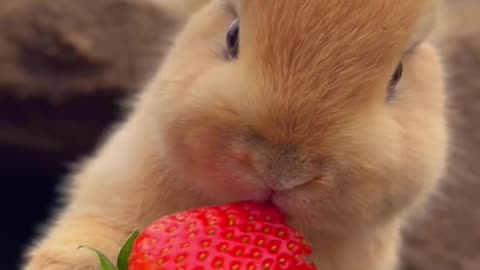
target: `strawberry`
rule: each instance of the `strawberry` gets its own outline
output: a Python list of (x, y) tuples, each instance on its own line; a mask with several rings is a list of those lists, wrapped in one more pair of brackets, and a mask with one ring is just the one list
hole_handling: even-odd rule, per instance
[(285, 224), (283, 215), (276, 209), (272, 207), (249, 202), (242, 202), (223, 206), (202, 208), (167, 216), (156, 221), (140, 234), (137, 232), (129, 239), (121, 250), (116, 266), (109, 262), (100, 252), (96, 251), (101, 259), (102, 269), (107, 270), (212, 270), (216, 269), (231, 270), (281, 270), (285, 269), (306, 270), (315, 270), (314, 266), (305, 260), (311, 254), (311, 250), (300, 234)]

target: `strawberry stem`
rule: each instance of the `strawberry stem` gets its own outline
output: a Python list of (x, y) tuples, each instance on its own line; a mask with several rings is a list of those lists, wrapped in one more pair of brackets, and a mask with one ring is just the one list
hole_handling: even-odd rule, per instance
[(117, 267), (101, 252), (91, 247), (87, 246), (80, 246), (79, 249), (84, 248), (88, 249), (93, 252), (98, 256), (102, 270), (128, 270), (129, 259), (136, 239), (137, 239), (140, 233), (137, 229), (127, 240), (122, 247), (117, 258)]
[(98, 256), (102, 270), (118, 270), (116, 266), (111, 262), (110, 261), (104, 254), (97, 250), (88, 246), (80, 246), (79, 249), (84, 248), (86, 248), (93, 252)]
[(117, 264), (118, 270), (128, 270), (128, 266), (130, 255), (132, 251), (135, 241), (138, 237), (140, 233), (137, 229), (128, 239), (125, 243), (121, 249), (117, 259)]

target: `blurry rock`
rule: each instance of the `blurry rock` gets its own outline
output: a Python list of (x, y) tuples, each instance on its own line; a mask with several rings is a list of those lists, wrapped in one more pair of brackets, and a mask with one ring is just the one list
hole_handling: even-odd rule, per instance
[(16, 237), (4, 237), (4, 248), (0, 248), (2, 256), (2, 269), (16, 269), (25, 244), (30, 243), (32, 236), (36, 235), (37, 225), (43, 223), (57, 201), (56, 191), (66, 174), (69, 166), (93, 150), (112, 125), (122, 114), (121, 102), (140, 89), (143, 83), (159, 64), (180, 24), (171, 13), (163, 10), (156, 0), (1, 0), (0, 9), (0, 178), (2, 185), (0, 192), (0, 201), (2, 216), (1, 229)]
[(79, 93), (88, 93), (106, 89), (117, 89), (121, 91), (134, 89), (151, 73), (152, 67), (158, 63), (170, 41), (176, 24), (172, 18), (151, 2), (135, 0), (49, 0), (43, 1), (29, 0), (8, 0), (0, 13), (0, 89), (12, 91), (16, 95), (48, 95), (58, 97), (63, 97)]
[(96, 144), (99, 138), (119, 115), (121, 111), (119, 102), (133, 92), (137, 91), (158, 65), (170, 43), (179, 23), (170, 14), (163, 11), (155, 2), (135, 0), (3, 0), (0, 13), (0, 165), (4, 168), (35, 166), (48, 169), (74, 159), (88, 151)]

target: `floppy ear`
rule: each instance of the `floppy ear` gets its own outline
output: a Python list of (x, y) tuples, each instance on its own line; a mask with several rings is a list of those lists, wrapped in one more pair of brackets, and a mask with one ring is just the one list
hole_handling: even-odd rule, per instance
[(420, 12), (413, 32), (408, 44), (407, 50), (411, 50), (417, 45), (428, 38), (428, 37), (433, 31), (436, 23), (440, 15), (441, 5), (442, 0), (422, 0), (423, 4)]
[(187, 19), (195, 12), (199, 9), (211, 1), (209, 0), (148, 0), (151, 2), (159, 6), (170, 14), (173, 14), (176, 18)]

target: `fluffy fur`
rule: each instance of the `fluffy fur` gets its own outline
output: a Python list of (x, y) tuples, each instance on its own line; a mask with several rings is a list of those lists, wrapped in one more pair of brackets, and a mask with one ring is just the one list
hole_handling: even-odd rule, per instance
[(179, 19), (187, 19), (196, 11), (211, 0), (147, 0), (156, 4), (162, 9)]
[[(250, 1), (234, 0), (229, 1), (213, 1), (196, 13), (179, 36), (157, 75), (136, 102), (132, 112), (92, 158), (75, 173), (68, 191), (69, 202), (47, 229), (45, 235), (32, 247), (24, 270), (77, 270), (97, 269), (97, 259), (89, 252), (75, 250), (81, 244), (94, 246), (114, 257), (122, 242), (134, 228), (143, 228), (155, 219), (170, 213), (190, 208), (242, 200), (271, 201), (286, 212), (292, 225), (304, 232), (314, 245), (316, 263), (321, 270), (392, 270), (396, 262), (399, 228), (408, 216), (431, 192), (443, 171), (447, 134), (444, 112), (444, 94), (441, 65), (434, 49), (424, 40), (432, 26), (435, 0), (371, 0), (363, 1), (339, 0), (305, 1), (277, 0)], [(224, 54), (226, 30), (236, 16), (240, 21), (240, 54), (237, 60), (228, 60)], [(404, 64), (404, 74), (392, 101), (386, 101), (389, 80), (399, 62)]]

